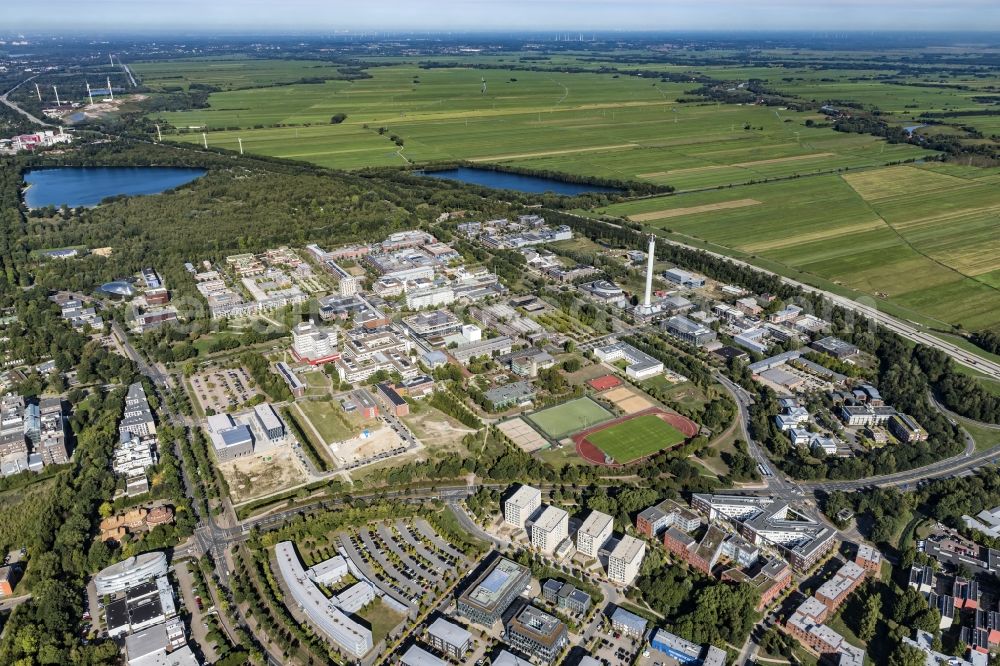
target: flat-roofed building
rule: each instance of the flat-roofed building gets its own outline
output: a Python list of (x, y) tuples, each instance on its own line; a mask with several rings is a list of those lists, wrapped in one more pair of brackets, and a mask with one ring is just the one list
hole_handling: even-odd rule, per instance
[(435, 656), (431, 653), (416, 645), (411, 645), (400, 658), (399, 663), (403, 666), (446, 666), (447, 662)]
[(378, 396), (380, 397), (388, 412), (398, 417), (406, 416), (409, 412), (409, 404), (396, 390), (389, 382), (380, 382), (376, 387)]
[(373, 644), (371, 631), (357, 622), (338, 607), (333, 599), (328, 599), (309, 578), (298, 557), (293, 542), (284, 541), (275, 545), (275, 554), (280, 574), (290, 592), (290, 596), (316, 629), (342, 649), (346, 653), (355, 657), (361, 657), (372, 649)]
[(285, 426), (271, 405), (267, 403), (254, 406), (254, 422), (262, 437), (274, 442), (279, 440), (285, 436)]
[(336, 360), (339, 356), (337, 349), (337, 333), (335, 328), (321, 328), (311, 321), (302, 321), (292, 329), (293, 342), (292, 347), (293, 354), (297, 360), (306, 362), (312, 365), (319, 365)]
[(94, 584), (99, 595), (114, 594), (155, 578), (167, 575), (167, 563), (166, 554), (162, 551), (153, 551), (128, 558), (122, 561), (105, 568), (94, 577)]
[(535, 488), (527, 485), (521, 485), (516, 492), (504, 502), (504, 518), (506, 523), (516, 526), (521, 529), (525, 529), (526, 522), (538, 509), (541, 505), (541, 491)]
[(673, 500), (668, 499), (655, 506), (647, 508), (638, 514), (636, 520), (636, 527), (637, 531), (651, 538), (657, 538), (667, 527), (674, 527), (683, 532), (689, 532), (699, 528), (701, 520), (697, 513), (690, 510)]
[(630, 636), (641, 638), (645, 635), (647, 624), (647, 620), (621, 607), (616, 607), (610, 618), (612, 626), (615, 630)]
[(623, 359), (627, 364), (625, 372), (628, 377), (641, 381), (663, 373), (664, 368), (663, 363), (631, 345), (621, 342), (614, 342), (594, 349), (594, 356), (606, 363), (613, 363)]
[(327, 586), (335, 584), (348, 573), (349, 569), (345, 559), (342, 555), (338, 555), (318, 563), (306, 571), (307, 577), (317, 583)]
[(515, 599), (532, 580), (528, 569), (504, 557), (499, 557), (486, 570), (469, 585), (457, 599), (457, 614), (475, 623), (489, 627), (499, 620)]
[(629, 535), (624, 535), (610, 554), (608, 561), (608, 576), (611, 581), (620, 585), (630, 585), (635, 579), (639, 572), (640, 567), (645, 554), (645, 542)]
[(590, 512), (577, 532), (576, 545), (578, 551), (587, 557), (596, 558), (599, 551), (610, 538), (613, 530), (613, 518), (609, 515), (596, 510)]
[(862, 543), (858, 547), (858, 551), (855, 560), (856, 563), (869, 572), (877, 576), (881, 571), (882, 556), (880, 551), (873, 546)]
[(403, 323), (416, 335), (424, 338), (443, 337), (460, 331), (462, 327), (462, 321), (452, 313), (446, 310), (437, 310), (428, 312), (422, 312), (403, 318)]
[(718, 335), (711, 329), (682, 315), (676, 315), (666, 320), (662, 326), (666, 332), (689, 344), (696, 346), (702, 346), (714, 341)]
[(553, 663), (568, 642), (568, 631), (565, 625), (557, 618), (531, 605), (526, 605), (506, 623), (506, 641), (513, 647), (545, 663)]
[(553, 553), (558, 545), (568, 537), (568, 512), (550, 505), (545, 507), (541, 513), (534, 521), (531, 527), (531, 545), (548, 554)]
[(427, 640), (433, 648), (451, 657), (461, 660), (470, 648), (472, 639), (470, 631), (439, 616), (427, 629)]
[(506, 335), (461, 345), (448, 351), (460, 364), (467, 365), (473, 358), (482, 357), (490, 357), (498, 355), (508, 354), (511, 352), (513, 340)]

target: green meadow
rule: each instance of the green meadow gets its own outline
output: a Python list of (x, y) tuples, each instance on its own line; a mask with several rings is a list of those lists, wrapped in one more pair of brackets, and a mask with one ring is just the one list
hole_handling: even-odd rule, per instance
[[(679, 103), (691, 85), (604, 74), (449, 68), (423, 69), (407, 65), (370, 68), (371, 79), (252, 88), (216, 93), (209, 97), (209, 108), (158, 114), (175, 128), (175, 139), (199, 143), (204, 128), (209, 145), (237, 150), (241, 138), (244, 151), (313, 162), (325, 166), (348, 169), (458, 159), (509, 164), (522, 167), (669, 184), (679, 189), (696, 189), (747, 183), (757, 180), (837, 171), (846, 167), (875, 166), (918, 157), (927, 153), (911, 146), (892, 146), (872, 137), (844, 134), (804, 125), (805, 120), (819, 116), (771, 108), (698, 102)], [(347, 114), (343, 124), (329, 124), (332, 114)], [(388, 138), (392, 134), (404, 140), (402, 150)], [(488, 89), (482, 94), (482, 78)]]

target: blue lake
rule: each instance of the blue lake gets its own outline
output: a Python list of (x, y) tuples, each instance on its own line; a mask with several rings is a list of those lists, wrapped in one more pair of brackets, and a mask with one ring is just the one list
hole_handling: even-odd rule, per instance
[(24, 193), (25, 202), (31, 209), (49, 206), (93, 207), (106, 197), (121, 195), (129, 196), (155, 194), (190, 182), (205, 174), (205, 169), (196, 168), (153, 167), (59, 167), (44, 169), (33, 169), (26, 172), (24, 177), (28, 186)]
[(573, 183), (557, 179), (465, 167), (438, 171), (417, 171), (417, 175), (455, 181), (498, 189), (505, 189), (528, 193), (544, 193), (549, 192), (564, 195), (574, 195), (597, 192), (621, 192), (617, 188), (578, 183)]

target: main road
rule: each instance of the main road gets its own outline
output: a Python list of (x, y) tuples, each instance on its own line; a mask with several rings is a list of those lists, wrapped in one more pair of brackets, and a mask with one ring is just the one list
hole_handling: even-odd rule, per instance
[(0, 95), (0, 103), (4, 104), (16, 112), (24, 116), (30, 121), (38, 125), (50, 127), (54, 125), (38, 118), (8, 99), (8, 96), (22, 86), (34, 79), (38, 75), (35, 75), (24, 80)]

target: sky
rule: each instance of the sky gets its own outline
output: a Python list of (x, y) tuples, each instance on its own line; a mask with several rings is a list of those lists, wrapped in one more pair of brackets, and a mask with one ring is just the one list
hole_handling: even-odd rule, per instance
[(676, 30), (943, 31), (1000, 31), (1000, 0), (499, 0), (17, 0), (0, 0), (0, 29), (26, 31), (44, 29), (164, 30), (179, 29), (231, 32), (314, 32), (357, 31), (632, 30), (672, 31)]

